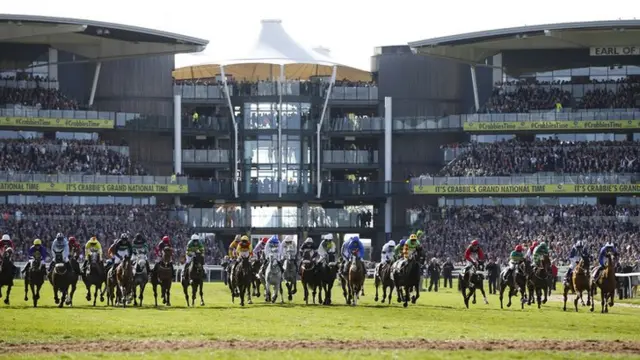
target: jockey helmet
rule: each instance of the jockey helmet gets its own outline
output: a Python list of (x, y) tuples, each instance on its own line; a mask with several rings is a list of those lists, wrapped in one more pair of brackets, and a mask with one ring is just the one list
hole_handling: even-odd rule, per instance
[(324, 235), (323, 234), (322, 239), (327, 240), (333, 240), (333, 234), (329, 233)]
[(262, 244), (266, 244), (267, 243), (269, 239), (265, 237), (265, 239), (264, 237), (261, 241)]
[(273, 244), (277, 244), (279, 243), (279, 239), (278, 239), (277, 235), (273, 235), (269, 240), (269, 242)]
[(394, 240), (391, 240), (388, 242), (389, 246), (394, 247), (396, 246), (396, 244)]
[(124, 240), (128, 240), (128, 234), (126, 233), (122, 233), (120, 237), (120, 239)]
[(536, 248), (535, 247), (539, 245), (538, 241), (533, 241), (532, 246), (532, 247)]
[(354, 242), (360, 242), (360, 240), (358, 236), (352, 236), (350, 240)]
[(417, 238), (416, 234), (411, 234), (409, 238), (409, 240), (417, 240)]
[(166, 243), (167, 243), (171, 240), (170, 239), (169, 237), (165, 235), (164, 237), (163, 235), (162, 241)]
[(9, 235), (7, 234), (5, 234), (3, 235), (1, 240), (4, 241), (9, 241), (11, 240)]
[(610, 248), (614, 247), (614, 244), (610, 241), (606, 243), (605, 246), (606, 247), (612, 247)]
[(138, 233), (135, 235), (135, 240), (142, 240), (142, 234)]
[(515, 247), (515, 251), (520, 252), (524, 251), (523, 250), (523, 246), (520, 244), (519, 244)]
[(35, 246), (43, 244), (41, 243), (43, 242), (39, 239), (35, 239), (33, 242), (34, 247)]
[(575, 243), (575, 247), (578, 248), (582, 248), (583, 246), (583, 242), (579, 240)]
[(475, 239), (471, 242), (471, 246), (479, 246), (479, 241), (476, 239)]
[(313, 243), (313, 239), (310, 237), (308, 237), (305, 241), (305, 243)]
[(91, 242), (96, 242), (98, 241), (96, 237), (94, 236), (88, 241)]
[(58, 233), (56, 236), (57, 239), (63, 239), (64, 237), (62, 233)]
[(436, 263), (437, 261), (436, 257), (433, 257), (431, 260), (432, 263)]
[(199, 241), (200, 239), (199, 235), (195, 234), (194, 233), (191, 237), (191, 240), (194, 240)]
[(289, 235), (285, 236), (285, 237), (283, 241), (286, 242), (292, 242), (293, 240), (293, 238)]
[(69, 242), (75, 242), (76, 241), (75, 237), (72, 236), (68, 238)]
[(249, 241), (249, 239), (247, 235), (243, 235), (242, 237), (241, 235), (240, 241)]

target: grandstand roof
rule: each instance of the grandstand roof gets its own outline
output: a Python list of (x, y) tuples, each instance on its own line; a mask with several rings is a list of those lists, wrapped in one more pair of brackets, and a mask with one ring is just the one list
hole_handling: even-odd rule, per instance
[(9, 43), (32, 44), (45, 44), (57, 49), (76, 54), (90, 59), (103, 60), (135, 56), (171, 54), (203, 51), (209, 41), (183, 35), (132, 26), (97, 21), (43, 16), (29, 15), (0, 14), (0, 42)]
[(468, 33), (411, 42), (408, 45), (418, 53), (448, 58), (470, 63), (482, 63), (487, 58), (498, 54), (506, 50), (553, 49), (579, 49), (595, 47), (628, 46), (638, 46), (638, 39), (640, 35), (640, 20), (614, 20), (608, 21), (576, 22), (526, 26)]
[(292, 38), (283, 27), (281, 20), (262, 20), (262, 29), (253, 45), (238, 52), (239, 56), (230, 56), (225, 59), (208, 59), (204, 60), (196, 59), (196, 63), (176, 70), (173, 74), (176, 79), (188, 79), (211, 78), (220, 74), (220, 65), (225, 65), (225, 73), (232, 75), (238, 79), (253, 80), (274, 78), (280, 74), (279, 65), (285, 65), (285, 74), (287, 78), (304, 79), (314, 76), (331, 76), (333, 66), (338, 64), (339, 68), (336, 78), (343, 79), (368, 81), (372, 78), (369, 72), (342, 65), (331, 58), (327, 49), (321, 48), (314, 49), (302, 45)]

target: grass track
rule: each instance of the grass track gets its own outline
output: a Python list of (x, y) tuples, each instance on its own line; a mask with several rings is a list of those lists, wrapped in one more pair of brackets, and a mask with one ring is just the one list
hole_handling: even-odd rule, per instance
[[(423, 293), (417, 304), (405, 309), (393, 301), (391, 306), (373, 302), (374, 291), (372, 283), (368, 281), (365, 296), (357, 308), (344, 306), (341, 290), (334, 289), (334, 306), (328, 307), (302, 304), (302, 293), (296, 294), (293, 304), (277, 305), (267, 304), (261, 299), (255, 299), (255, 304), (241, 308), (237, 303), (233, 306), (227, 289), (220, 283), (205, 284), (205, 306), (187, 309), (181, 288), (175, 284), (172, 290), (173, 308), (153, 307), (152, 291), (147, 288), (144, 308), (108, 308), (103, 305), (93, 308), (86, 303), (84, 286), (80, 284), (74, 300), (74, 308), (58, 309), (54, 307), (50, 284), (44, 284), (40, 308), (33, 309), (30, 302), (23, 302), (23, 284), (19, 281), (12, 291), (11, 306), (0, 305), (0, 318), (4, 319), (2, 340), (5, 344), (69, 342), (103, 340), (107, 341), (138, 340), (254, 340), (321, 340), (325, 339), (360, 340), (407, 340), (411, 339), (474, 340), (615, 340), (638, 341), (640, 308), (614, 306), (609, 314), (589, 313), (587, 308), (581, 308), (579, 314), (572, 311), (564, 313), (559, 302), (549, 302), (540, 310), (535, 307), (515, 308), (500, 310), (497, 296), (489, 296), (490, 305), (478, 304), (465, 310), (460, 293), (448, 289), (435, 293)], [(477, 352), (458, 352), (454, 354), (446, 352), (428, 352), (436, 358), (461, 359), (469, 358), (482, 359)], [(358, 358), (368, 356), (366, 351), (330, 351), (321, 358)], [(317, 358), (301, 350), (289, 352), (268, 351), (269, 356)], [(183, 352), (147, 353), (143, 356), (165, 359), (175, 358)], [(572, 353), (556, 353), (537, 353), (542, 358), (571, 358)], [(427, 355), (422, 351), (412, 351), (407, 354), (423, 359)], [(88, 353), (76, 354), (70, 353), (68, 358), (85, 359)], [(236, 353), (230, 350), (220, 352), (221, 357), (233, 357)], [(387, 358), (394, 355), (393, 351), (375, 353)], [(504, 357), (517, 358), (518, 352), (506, 352)], [(137, 358), (141, 356), (130, 352), (126, 358)], [(494, 358), (500, 352), (492, 351), (488, 354)], [(185, 350), (184, 355), (199, 353)]]

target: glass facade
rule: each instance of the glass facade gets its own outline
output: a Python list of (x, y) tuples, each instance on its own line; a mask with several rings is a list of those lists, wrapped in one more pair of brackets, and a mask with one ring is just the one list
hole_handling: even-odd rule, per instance
[[(279, 104), (276, 102), (262, 102), (260, 103), (245, 103), (243, 115), (244, 119), (244, 125), (245, 129), (277, 129), (277, 125), (279, 112)], [(308, 103), (282, 103), (282, 129), (297, 129), (308, 128), (310, 117), (310, 111), (311, 105)]]
[[(530, 74), (529, 77), (535, 77), (536, 80), (542, 82), (565, 82), (572, 81), (572, 78), (579, 77), (586, 77), (590, 80), (597, 81), (614, 81), (623, 79), (630, 75), (640, 75), (640, 66), (611, 66), (609, 67), (589, 67), (559, 70), (544, 72), (538, 72), (534, 74)], [(514, 79), (508, 78), (508, 80), (516, 80)]]

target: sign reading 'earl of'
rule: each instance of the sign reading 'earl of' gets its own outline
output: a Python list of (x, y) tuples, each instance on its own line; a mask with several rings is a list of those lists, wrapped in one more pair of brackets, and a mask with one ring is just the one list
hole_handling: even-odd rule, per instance
[(609, 46), (605, 47), (590, 47), (590, 56), (636, 56), (640, 55), (640, 46)]

